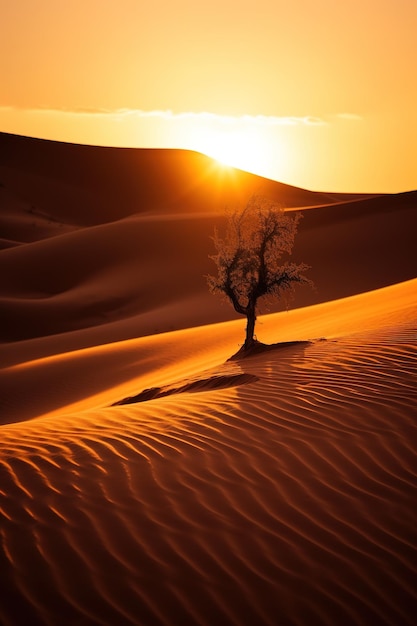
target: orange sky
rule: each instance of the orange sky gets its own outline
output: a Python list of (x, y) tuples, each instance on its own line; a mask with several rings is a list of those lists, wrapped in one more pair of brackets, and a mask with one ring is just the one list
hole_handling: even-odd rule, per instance
[(333, 0), (212, 0), (202, 3), (191, 0), (161, 1), (113, 0), (21, 0), (3, 5), (0, 29), (1, 86), (0, 97), (0, 130), (53, 139), (93, 144), (192, 148), (218, 156), (233, 164), (282, 181), (312, 189), (341, 191), (398, 192), (417, 188), (417, 79), (417, 2), (413, 0), (353, 0), (344, 3)]

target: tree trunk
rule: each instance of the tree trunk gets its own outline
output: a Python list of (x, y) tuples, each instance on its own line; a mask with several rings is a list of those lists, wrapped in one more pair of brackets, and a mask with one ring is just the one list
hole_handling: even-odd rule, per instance
[(247, 322), (246, 333), (246, 337), (244, 347), (245, 350), (252, 346), (255, 341), (254, 337), (254, 333), (256, 318), (255, 309), (256, 311), (256, 302), (250, 301), (246, 309)]

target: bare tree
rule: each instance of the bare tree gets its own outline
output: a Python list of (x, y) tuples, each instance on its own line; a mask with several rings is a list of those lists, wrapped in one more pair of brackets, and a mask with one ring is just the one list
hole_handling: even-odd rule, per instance
[(292, 293), (296, 284), (313, 284), (303, 274), (309, 267), (304, 264), (297, 264), (287, 261), (280, 265), (282, 256), (291, 254), (301, 214), (292, 212), (286, 212), (273, 201), (257, 196), (252, 196), (242, 212), (235, 212), (229, 215), (225, 234), (222, 239), (216, 230), (213, 239), (217, 254), (210, 257), (216, 264), (218, 272), (217, 277), (207, 276), (210, 290), (214, 293), (222, 293), (230, 300), (236, 312), (247, 317), (246, 338), (242, 350), (246, 351), (257, 342), (254, 335), (258, 300), (265, 296), (276, 298), (286, 297)]

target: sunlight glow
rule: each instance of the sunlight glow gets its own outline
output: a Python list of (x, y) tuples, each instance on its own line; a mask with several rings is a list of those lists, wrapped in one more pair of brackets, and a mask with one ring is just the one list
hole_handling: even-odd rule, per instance
[(248, 128), (225, 128), (203, 129), (195, 135), (193, 142), (195, 149), (215, 159), (223, 165), (235, 167), (247, 171), (260, 174), (264, 174), (270, 164), (270, 156), (267, 142), (258, 129)]

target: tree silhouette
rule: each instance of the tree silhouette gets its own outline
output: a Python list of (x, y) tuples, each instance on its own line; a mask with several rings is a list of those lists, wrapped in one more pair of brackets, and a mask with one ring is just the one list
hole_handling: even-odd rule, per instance
[(217, 254), (210, 257), (217, 265), (217, 277), (207, 276), (209, 289), (214, 293), (222, 293), (230, 300), (236, 312), (247, 317), (246, 338), (242, 349), (243, 353), (258, 343), (254, 335), (258, 300), (265, 296), (278, 299), (292, 295), (295, 284), (313, 284), (303, 274), (309, 267), (304, 264), (297, 264), (287, 261), (280, 265), (282, 255), (290, 255), (292, 250), (299, 222), (302, 216), (298, 213), (286, 212), (275, 202), (259, 196), (251, 196), (243, 211), (231, 213), (228, 217), (225, 234), (223, 239), (216, 230), (213, 239)]

